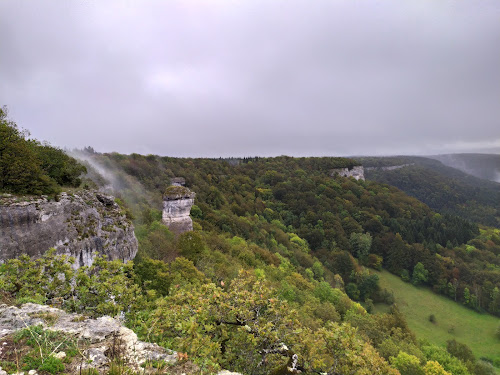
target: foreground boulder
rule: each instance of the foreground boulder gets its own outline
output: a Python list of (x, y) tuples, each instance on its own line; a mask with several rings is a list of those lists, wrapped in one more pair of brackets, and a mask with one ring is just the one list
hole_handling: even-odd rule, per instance
[[(131, 330), (125, 327), (117, 320), (106, 316), (95, 319), (89, 319), (82, 315), (66, 313), (62, 310), (43, 305), (28, 303), (19, 307), (0, 305), (0, 361), (5, 353), (12, 353), (18, 349), (14, 340), (9, 339), (18, 331), (36, 326), (41, 326), (45, 329), (67, 335), (78, 342), (79, 354), (74, 359), (74, 363), (70, 363), (72, 373), (79, 373), (80, 369), (94, 368), (100, 372), (106, 370), (113, 360), (119, 360), (130, 368), (137, 371), (143, 371), (146, 363), (174, 363), (177, 359), (176, 353), (165, 349), (155, 344), (145, 342), (138, 340), (137, 335)], [(66, 353), (58, 352), (53, 355), (62, 358), (66, 357)]]
[[(59, 350), (56, 342), (51, 346), (56, 348), (50, 355), (65, 362), (65, 369), (60, 372), (79, 374), (109, 374), (113, 363), (118, 363), (126, 368), (121, 368), (120, 373), (161, 374), (200, 374), (200, 369), (190, 361), (182, 361), (184, 354), (165, 349), (156, 344), (140, 341), (133, 331), (123, 326), (119, 320), (104, 316), (96, 319), (92, 319), (80, 314), (68, 313), (62, 310), (44, 305), (26, 303), (20, 307), (10, 306), (4, 304), (0, 305), (0, 362), (6, 363), (15, 359), (18, 363), (23, 363), (23, 353), (33, 357), (33, 353), (23, 349), (19, 339), (14, 339), (15, 335), (24, 330), (28, 330), (29, 338), (35, 338), (36, 343), (34, 353), (42, 352), (48, 336), (38, 336), (40, 331), (61, 334), (56, 338), (52, 335), (50, 340), (71, 341), (77, 345), (76, 355)], [(29, 375), (37, 374), (36, 368), (24, 369), (24, 374)], [(240, 375), (242, 374), (222, 370), (217, 375)], [(8, 372), (0, 367), (0, 375), (13, 374), (17, 371)]]

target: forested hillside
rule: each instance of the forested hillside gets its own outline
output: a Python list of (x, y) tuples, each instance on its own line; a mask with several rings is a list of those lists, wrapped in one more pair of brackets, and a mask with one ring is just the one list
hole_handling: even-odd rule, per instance
[[(417, 198), (438, 212), (457, 215), (471, 221), (490, 226), (500, 228), (500, 184), (473, 176), (462, 171), (445, 165), (438, 161), (429, 158), (400, 156), (400, 157), (357, 158), (365, 167), (365, 172), (368, 179), (398, 187), (406, 193)], [(406, 165), (402, 168), (388, 170), (381, 167)]]
[[(126, 185), (125, 176), (135, 176), (158, 201), (170, 177), (182, 175), (191, 189), (197, 193), (196, 203), (191, 212), (207, 243), (215, 235), (234, 236), (288, 258), (296, 265), (304, 269), (310, 268), (313, 261), (306, 261), (301, 248), (311, 252), (333, 274), (341, 275), (351, 297), (361, 301), (373, 297), (366, 284), (363, 272), (358, 272), (356, 259), (363, 265), (375, 268), (383, 267), (406, 278), (414, 278), (416, 283), (426, 284), (458, 301), (463, 301), (466, 288), (472, 296), (471, 307), (498, 314), (500, 299), (494, 289), (499, 286), (498, 258), (500, 241), (497, 233), (485, 231), (480, 234), (477, 226), (456, 216), (435, 214), (425, 205), (394, 188), (369, 181), (357, 181), (340, 177), (330, 177), (330, 168), (355, 163), (351, 160), (330, 158), (293, 158), (287, 157), (250, 159), (230, 162), (222, 160), (162, 158), (153, 156), (106, 154), (93, 156), (102, 164), (121, 172), (122, 183)], [(149, 204), (135, 204), (136, 215), (145, 222), (153, 220)], [(422, 268), (426, 276), (419, 282), (417, 276)], [(165, 258), (176, 257), (167, 252), (161, 252)], [(200, 261), (197, 257), (191, 257), (195, 262)]]
[[(19, 258), (0, 264), (1, 302), (16, 304), (27, 302), (55, 303), (67, 310), (95, 317), (122, 314), (127, 323), (141, 338), (181, 352), (183, 361), (191, 362), (191, 373), (212, 373), (224, 368), (249, 374), (319, 373), (336, 374), (495, 374), (492, 364), (499, 365), (497, 357), (461, 356), (468, 346), (453, 342), (447, 350), (417, 340), (388, 291), (380, 289), (377, 271), (384, 268), (417, 286), (429, 286), (439, 293), (474, 310), (500, 315), (500, 238), (497, 230), (479, 230), (478, 226), (457, 216), (436, 214), (426, 205), (393, 187), (375, 182), (342, 177), (331, 172), (336, 168), (353, 168), (358, 162), (343, 158), (293, 158), (195, 159), (97, 153), (88, 148), (77, 153), (88, 172), (81, 182), (81, 189), (111, 188), (119, 195), (117, 202), (128, 210), (127, 216), (133, 220), (140, 250), (133, 263), (125, 265), (98, 258), (92, 266), (73, 269), (66, 256), (49, 252), (40, 259)], [(175, 177), (183, 177), (190, 190), (196, 193), (195, 205), (191, 209), (194, 230), (175, 236), (161, 221), (162, 196)], [(34, 350), (15, 362), (0, 354), (0, 366), (14, 370), (38, 368), (43, 374), (44, 353)], [(38, 145), (37, 141), (27, 141), (13, 124), (6, 124), (18, 134), (14, 141)], [(371, 314), (375, 303), (386, 303), (389, 310), (383, 314)], [(58, 370), (50, 373), (64, 373), (64, 363), (56, 358), (52, 360)]]
[[(317, 288), (333, 286), (344, 290), (350, 298), (362, 303), (369, 312), (373, 302), (391, 301), (391, 296), (378, 288), (378, 276), (370, 272), (368, 268), (385, 268), (415, 285), (429, 285), (437, 292), (477, 310), (500, 315), (499, 270), (500, 238), (495, 231), (479, 231), (477, 226), (454, 215), (439, 215), (424, 204), (395, 188), (374, 182), (331, 176), (331, 169), (356, 165), (354, 160), (335, 158), (293, 158), (289, 157), (232, 159), (184, 159), (153, 156), (106, 154), (89, 154), (86, 158), (114, 173), (113, 180), (122, 188), (123, 198), (129, 199), (136, 219), (141, 256), (136, 271), (164, 294), (180, 280), (159, 284), (155, 273), (168, 274), (180, 255), (187, 258), (208, 278), (224, 285), (230, 280), (238, 280), (239, 269), (253, 269), (266, 278), (279, 299), (298, 309), (299, 322), (321, 326), (333, 316), (324, 314), (329, 298), (323, 297)], [(176, 239), (159, 223), (161, 194), (175, 175), (185, 177), (187, 186), (197, 193), (196, 203), (191, 212), (195, 222), (195, 231)], [(332, 303), (342, 322), (346, 320), (369, 336), (376, 349), (388, 360), (391, 356), (384, 353), (375, 337), (365, 329), (373, 323), (361, 322), (361, 317), (347, 318), (341, 313), (345, 308)], [(170, 262), (170, 266), (155, 263), (154, 259)], [(181, 298), (201, 298), (190, 294)], [(409, 342), (406, 337), (398, 343)]]
[[(255, 1), (251, 0), (31, 1), (0, 1), (0, 375), (500, 375), (500, 77), (500, 0), (491, 1)], [(435, 154), (431, 156), (401, 156), (397, 153)]]

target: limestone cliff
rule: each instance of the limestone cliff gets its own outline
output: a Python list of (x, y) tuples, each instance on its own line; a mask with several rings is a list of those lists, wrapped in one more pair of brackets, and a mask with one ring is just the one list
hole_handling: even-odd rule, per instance
[(75, 267), (90, 265), (95, 257), (95, 252), (106, 255), (110, 260), (117, 260), (127, 261), (134, 258), (138, 249), (138, 245), (131, 222), (127, 219), (120, 207), (116, 204), (113, 197), (90, 191), (82, 191), (75, 194), (61, 193), (58, 201), (49, 201), (46, 197), (36, 198), (20, 198), (9, 196), (0, 196), (0, 261), (17, 257), (23, 253), (38, 258), (51, 247), (56, 248), (58, 254), (68, 254), (75, 258)]
[(190, 191), (188, 188), (181, 186), (173, 186), (168, 187), (163, 197), (163, 212), (162, 217), (163, 221), (169, 228), (173, 232), (177, 234), (193, 230), (193, 224), (190, 216), (190, 210), (194, 203), (195, 193)]
[(337, 174), (343, 177), (353, 177), (357, 180), (365, 180), (364, 174), (364, 170), (363, 166), (355, 166), (351, 168), (336, 168), (331, 171), (331, 175), (332, 177), (336, 175)]

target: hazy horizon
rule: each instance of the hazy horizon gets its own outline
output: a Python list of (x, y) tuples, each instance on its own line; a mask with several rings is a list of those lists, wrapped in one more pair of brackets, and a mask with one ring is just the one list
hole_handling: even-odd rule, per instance
[(101, 152), (137, 153), (184, 157), (302, 156), (429, 155), (456, 153), (500, 153), (500, 2), (491, 0), (470, 2), (417, 0), (384, 2), (339, 0), (330, 2), (282, 1), (194, 1), (92, 2), (88, 1), (42, 2), (22, 1), (0, 2), (0, 51), (0, 106), (7, 105), (11, 119), (38, 139), (69, 149), (90, 146)]

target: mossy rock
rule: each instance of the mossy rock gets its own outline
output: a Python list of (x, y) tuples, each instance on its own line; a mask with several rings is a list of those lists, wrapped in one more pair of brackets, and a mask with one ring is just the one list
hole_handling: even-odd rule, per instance
[(192, 192), (187, 188), (183, 186), (175, 186), (174, 185), (167, 187), (167, 188), (164, 193), (164, 199), (169, 200), (174, 200), (186, 198), (194, 198), (195, 194), (196, 193)]

